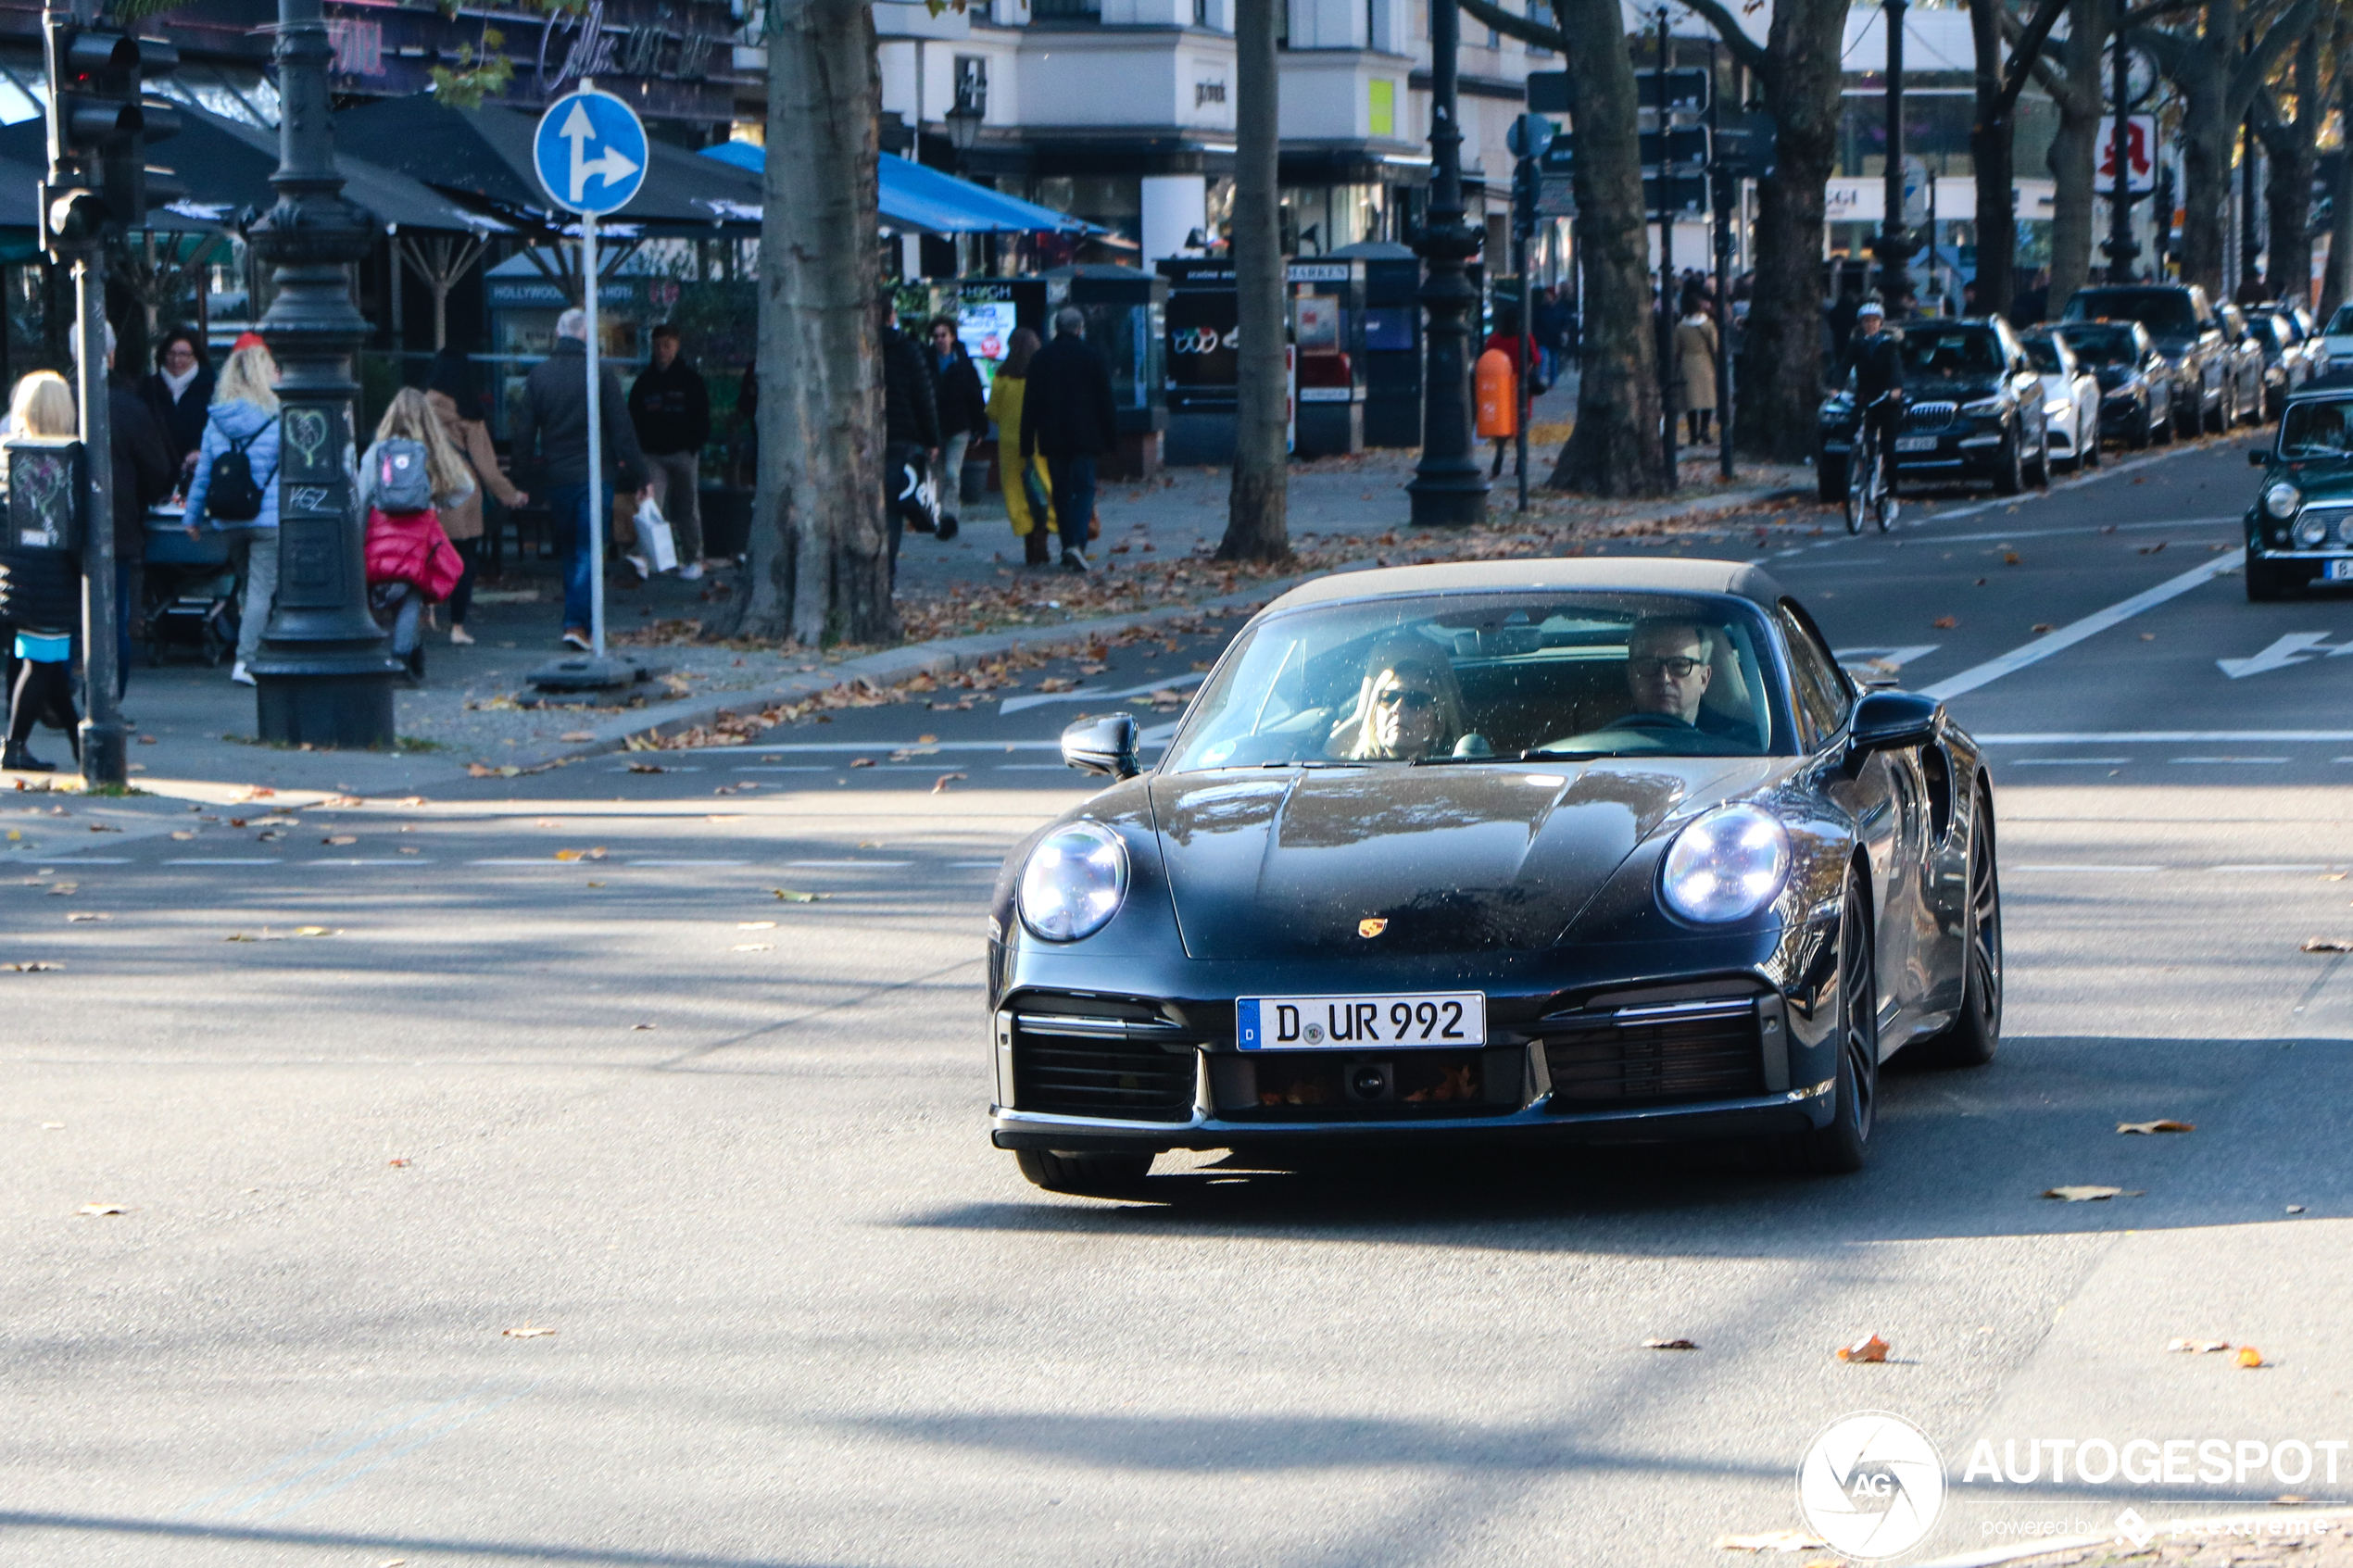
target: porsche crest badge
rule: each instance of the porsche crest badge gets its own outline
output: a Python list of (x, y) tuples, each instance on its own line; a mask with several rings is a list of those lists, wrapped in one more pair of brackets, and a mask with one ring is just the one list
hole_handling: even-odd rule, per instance
[(1384, 932), (1389, 922), (1386, 918), (1364, 918), (1358, 922), (1357, 933), (1361, 938), (1369, 939), (1378, 936)]

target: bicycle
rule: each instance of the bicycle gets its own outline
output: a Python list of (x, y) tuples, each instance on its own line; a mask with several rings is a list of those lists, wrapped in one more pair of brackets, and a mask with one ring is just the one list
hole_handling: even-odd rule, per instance
[(1891, 531), (1900, 513), (1900, 502), (1895, 495), (1892, 463), (1872, 412), (1892, 395), (1886, 395), (1863, 409), (1855, 449), (1849, 460), (1843, 517), (1849, 535), (1859, 534), (1865, 511), (1869, 510), (1881, 533)]

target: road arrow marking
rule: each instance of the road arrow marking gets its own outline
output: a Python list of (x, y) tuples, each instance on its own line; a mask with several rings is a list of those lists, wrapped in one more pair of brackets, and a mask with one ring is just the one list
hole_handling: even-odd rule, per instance
[(2332, 657), (2353, 652), (2353, 643), (2333, 646), (2326, 643), (2327, 633), (2300, 633), (2283, 635), (2257, 655), (2243, 659), (2219, 659), (2215, 661), (2226, 675), (2234, 680), (2309, 661), (2313, 658), (2324, 654)]
[(592, 177), (598, 177), (614, 185), (636, 171), (639, 166), (617, 149), (610, 148), (594, 160), (585, 157), (585, 145), (598, 137), (583, 102), (575, 100), (558, 133), (571, 144), (570, 199), (575, 206), (584, 200), (585, 183)]

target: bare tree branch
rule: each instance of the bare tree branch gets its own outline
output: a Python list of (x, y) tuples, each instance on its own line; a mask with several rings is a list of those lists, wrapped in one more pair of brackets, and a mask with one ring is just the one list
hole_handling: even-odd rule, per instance
[(1458, 0), (1459, 7), (1465, 14), (1497, 32), (1536, 46), (1566, 54), (1568, 48), (1567, 41), (1561, 31), (1507, 11), (1488, 0)]
[(2013, 47), (2011, 63), (2001, 87), (2001, 103), (2005, 113), (2014, 107), (2030, 77), (2031, 67), (2040, 60), (2043, 47), (2066, 5), (2066, 0), (2040, 0), (2039, 6)]
[(1686, 6), (1707, 21), (1722, 40), (1736, 61), (1751, 70), (1762, 71), (1768, 64), (1768, 52), (1746, 33), (1733, 16), (1718, 0), (1682, 0)]

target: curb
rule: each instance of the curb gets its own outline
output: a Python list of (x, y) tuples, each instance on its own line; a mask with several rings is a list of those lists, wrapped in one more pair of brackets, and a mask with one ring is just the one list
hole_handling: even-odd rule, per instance
[[(985, 633), (908, 645), (845, 661), (765, 687), (697, 698), (651, 721), (642, 712), (623, 713), (584, 726), (595, 740), (523, 756), (527, 771), (624, 750), (631, 738), (661, 739), (716, 721), (723, 713), (754, 712), (862, 681), (880, 687), (920, 674), (949, 676), (1023, 647), (1061, 646), (1189, 616), (1255, 607), (1316, 577), (1377, 569), (1367, 560), (1346, 563), (1325, 572), (1302, 572), (1196, 603), (1166, 606), (1120, 616)], [(1703, 517), (1757, 505), (1812, 498), (1811, 491), (1790, 489), (1740, 496), (1698, 497), (1683, 508), (1657, 521)]]

